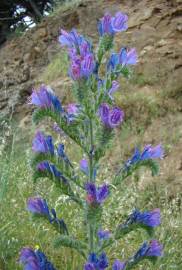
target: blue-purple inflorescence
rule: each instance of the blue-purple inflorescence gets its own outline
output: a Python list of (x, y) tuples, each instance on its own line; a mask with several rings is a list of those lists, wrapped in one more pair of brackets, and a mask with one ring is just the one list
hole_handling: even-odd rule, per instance
[[(119, 225), (115, 231), (103, 230), (101, 222), (102, 206), (110, 193), (110, 187), (114, 187), (120, 184), (120, 175), (122, 180), (129, 176), (132, 172), (140, 166), (149, 166), (153, 169), (157, 168), (153, 159), (163, 159), (164, 151), (160, 144), (156, 146), (146, 145), (141, 152), (137, 147), (132, 157), (126, 162), (110, 185), (104, 183), (98, 187), (96, 180), (96, 173), (99, 168), (99, 159), (103, 156), (115, 129), (123, 123), (124, 113), (115, 103), (113, 95), (120, 87), (119, 74), (127, 78), (130, 74), (130, 67), (138, 62), (138, 56), (135, 48), (122, 47), (118, 52), (114, 52), (114, 38), (117, 33), (127, 30), (128, 26), (128, 16), (120, 11), (113, 16), (107, 12), (98, 22), (99, 44), (95, 54), (91, 42), (74, 29), (70, 31), (61, 30), (58, 43), (67, 48), (69, 60), (69, 68), (68, 73), (74, 82), (74, 89), (77, 103), (71, 103), (62, 107), (61, 103), (50, 87), (43, 85), (36, 91), (34, 89), (28, 103), (35, 105), (38, 109), (34, 119), (38, 120), (46, 116), (51, 117), (55, 122), (53, 128), (57, 133), (67, 135), (82, 148), (84, 158), (79, 163), (80, 171), (85, 174), (83, 180), (79, 179), (80, 175), (75, 174), (74, 165), (65, 153), (64, 144), (61, 143), (54, 145), (52, 137), (38, 131), (33, 139), (32, 148), (36, 154), (34, 162), (36, 171), (35, 177), (48, 176), (57, 183), (61, 183), (62, 193), (67, 195), (72, 200), (80, 205), (85, 212), (85, 223), (87, 230), (85, 241), (80, 241), (70, 235), (64, 220), (58, 218), (55, 209), (49, 209), (46, 200), (40, 197), (32, 197), (27, 200), (27, 211), (45, 218), (59, 231), (62, 244), (68, 247), (73, 247), (87, 260), (84, 266), (84, 270), (104, 270), (110, 266), (104, 250), (124, 235), (135, 229), (141, 228), (146, 229), (150, 236), (154, 228), (160, 225), (161, 221), (160, 208), (142, 212), (136, 209), (132, 212), (124, 223)], [(116, 259), (110, 267), (114, 270), (124, 270), (133, 268), (137, 263), (146, 258), (153, 259), (163, 255), (163, 247), (156, 239), (149, 242), (144, 242), (135, 254), (124, 261)], [(44, 253), (37, 249), (23, 248), (20, 255), (20, 263), (24, 266), (24, 270), (55, 270), (54, 266), (48, 261)], [(86, 201), (78, 192), (80, 188), (86, 193)], [(100, 69), (103, 64), (106, 68)], [(107, 61), (104, 56), (109, 56)]]
[(61, 30), (61, 34), (59, 38), (59, 42), (60, 42), (62, 46), (65, 46), (69, 48), (69, 53), (70, 63), (69, 73), (70, 77), (74, 80), (79, 80), (83, 78), (87, 79), (94, 71), (96, 63), (95, 62), (94, 53), (93, 55), (92, 47), (89, 41), (85, 39), (82, 35), (78, 34), (76, 30), (73, 30), (69, 33), (63, 30)]

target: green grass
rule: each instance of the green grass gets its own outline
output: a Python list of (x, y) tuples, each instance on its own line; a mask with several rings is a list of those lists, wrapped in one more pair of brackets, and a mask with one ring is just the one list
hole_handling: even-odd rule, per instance
[[(83, 237), (83, 233), (85, 228), (82, 215), (77, 205), (68, 201), (64, 196), (60, 196), (59, 189), (46, 179), (42, 180), (34, 185), (31, 178), (31, 173), (29, 163), (31, 155), (30, 143), (30, 139), (31, 134), (24, 134), (22, 137), (22, 132), (18, 130), (13, 130), (13, 138), (12, 142), (6, 150), (6, 160), (4, 155), (0, 156), (1, 173), (1, 191), (5, 184), (4, 192), (0, 202), (1, 212), (0, 239), (0, 270), (16, 270), (20, 269), (17, 263), (18, 253), (22, 246), (32, 246), (39, 245), (53, 262), (58, 269), (73, 270), (81, 270), (82, 260), (77, 253), (64, 248), (54, 249), (52, 241), (56, 236), (56, 232), (52, 231), (51, 225), (47, 224), (41, 219), (36, 220), (32, 219), (26, 209), (26, 201), (29, 196), (40, 195), (46, 198), (51, 207), (55, 207), (59, 217), (64, 217), (72, 234), (79, 238)], [(145, 261), (135, 269), (162, 270), (182, 269), (181, 255), (182, 239), (182, 233), (181, 228), (182, 224), (181, 203), (182, 198), (179, 194), (172, 198), (167, 194), (167, 187), (161, 184), (151, 184), (142, 189), (139, 184), (140, 175), (144, 175), (142, 171), (134, 176), (126, 180), (121, 186), (116, 189), (106, 203), (104, 208), (103, 221), (103, 228), (112, 230), (119, 223), (123, 221), (133, 208), (137, 207), (142, 210), (160, 207), (162, 212), (162, 224), (156, 231), (155, 237), (165, 244), (165, 255), (154, 266)], [(132, 233), (122, 240), (118, 241), (117, 245), (107, 249), (107, 253), (113, 262), (114, 258), (124, 259), (131, 255), (148, 236), (142, 231)], [(137, 129), (128, 123), (123, 129), (115, 145), (109, 151), (115, 151), (116, 148), (126, 144), (127, 139), (130, 132), (134, 135), (138, 133)], [(113, 167), (108, 161), (108, 166), (100, 166), (103, 170), (99, 176), (99, 180), (110, 179), (113, 174)], [(76, 162), (81, 158), (81, 154), (74, 146), (69, 144), (69, 153)], [(131, 151), (128, 146), (127, 151)]]
[(62, 50), (61, 52), (57, 53), (51, 62), (46, 68), (41, 76), (41, 80), (45, 83), (51, 83), (51, 82), (56, 80), (61, 77), (65, 77), (67, 75), (68, 65), (68, 58), (66, 52)]
[(57, 5), (55, 6), (53, 10), (49, 15), (50, 17), (54, 17), (60, 14), (60, 13), (65, 11), (66, 10), (73, 8), (77, 8), (77, 6), (81, 3), (85, 1), (83, 0), (66, 0), (61, 2), (57, 1)]

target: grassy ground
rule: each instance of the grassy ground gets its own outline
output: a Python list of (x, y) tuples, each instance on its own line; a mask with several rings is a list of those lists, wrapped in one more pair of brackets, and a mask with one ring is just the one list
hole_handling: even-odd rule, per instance
[[(37, 194), (46, 197), (50, 205), (56, 208), (60, 217), (64, 217), (65, 220), (73, 234), (77, 237), (82, 237), (84, 229), (82, 216), (78, 207), (74, 204), (69, 203), (64, 196), (60, 196), (59, 190), (51, 183), (47, 180), (42, 180), (35, 185), (32, 183), (31, 174), (29, 163), (31, 155), (30, 142), (29, 138), (33, 135), (12, 127), (9, 131), (8, 146), (1, 155), (0, 159), (1, 171), (0, 187), (1, 192), (0, 201), (1, 213), (0, 240), (0, 269), (5, 270), (20, 269), (17, 263), (18, 253), (22, 246), (32, 246), (39, 245), (53, 262), (58, 269), (62, 269), (63, 264), (65, 270), (80, 270), (82, 261), (76, 253), (66, 249), (54, 249), (52, 241), (56, 236), (55, 232), (51, 230), (51, 225), (45, 224), (42, 220), (34, 221), (26, 211), (26, 201), (28, 197)], [(181, 257), (182, 227), (181, 204), (181, 198), (179, 194), (170, 198), (166, 185), (161, 183), (152, 182), (147, 185), (141, 186), (140, 178), (146, 179), (150, 176), (142, 171), (132, 177), (115, 190), (114, 193), (107, 202), (105, 206), (103, 218), (103, 227), (112, 230), (119, 222), (123, 221), (133, 208), (137, 207), (141, 209), (152, 209), (156, 207), (160, 207), (162, 212), (162, 224), (156, 231), (156, 238), (158, 238), (164, 243), (165, 249), (164, 257), (158, 261), (156, 265), (152, 265), (147, 262), (142, 264), (135, 269), (147, 269), (151, 270), (158, 269), (168, 270), (173, 269), (181, 269), (182, 264)], [(128, 156), (131, 151), (132, 146), (126, 146), (129, 134), (133, 137), (138, 138), (138, 144), (142, 140), (144, 132), (136, 127), (132, 122), (126, 121), (121, 131), (118, 132), (117, 140), (115, 146), (109, 150), (103, 164), (108, 161), (108, 166), (103, 168), (102, 174), (99, 175), (100, 180), (109, 179), (121, 155)], [(142, 231), (132, 233), (127, 237), (120, 241), (113, 247), (108, 249), (107, 251), (112, 262), (115, 257), (122, 259), (126, 258), (134, 252), (138, 247), (148, 236)], [(75, 156), (75, 147), (70, 145), (69, 152), (73, 159), (77, 161), (81, 158), (81, 154), (78, 149)], [(117, 154), (117, 158), (111, 158)], [(124, 149), (120, 152), (118, 149)]]

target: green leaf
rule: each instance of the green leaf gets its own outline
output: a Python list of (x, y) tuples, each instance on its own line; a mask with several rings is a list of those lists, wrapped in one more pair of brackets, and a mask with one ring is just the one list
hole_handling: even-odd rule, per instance
[(54, 247), (57, 248), (64, 246), (62, 247), (68, 247), (74, 249), (78, 252), (85, 258), (86, 258), (86, 256), (85, 252), (87, 251), (88, 247), (86, 243), (82, 241), (75, 239), (72, 237), (64, 235), (63, 235), (59, 236), (59, 237), (55, 239), (54, 243)]
[(56, 122), (60, 129), (64, 131), (68, 136), (82, 148), (84, 149), (84, 146), (82, 145), (82, 141), (79, 135), (80, 134), (79, 125), (79, 121), (74, 120), (76, 121), (72, 122), (74, 123), (68, 124), (64, 114), (59, 113), (61, 112), (54, 111), (48, 108), (39, 108), (35, 110), (33, 114), (33, 121), (36, 125), (37, 124), (44, 119), (44, 118), (49, 117), (55, 122)]

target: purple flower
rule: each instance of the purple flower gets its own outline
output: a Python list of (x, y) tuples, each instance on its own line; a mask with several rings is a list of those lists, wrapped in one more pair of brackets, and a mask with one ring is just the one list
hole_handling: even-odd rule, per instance
[(129, 158), (125, 165), (126, 169), (130, 169), (132, 165), (136, 165), (139, 162), (152, 159), (156, 159), (158, 158), (162, 159), (164, 155), (164, 151), (161, 145), (160, 144), (154, 147), (150, 146), (152, 145), (147, 145), (145, 146), (143, 151), (141, 153), (140, 150), (137, 148), (136, 148), (134, 153), (130, 160)]
[(92, 253), (89, 255), (87, 263), (84, 266), (84, 270), (103, 270), (107, 268), (109, 264), (108, 265), (108, 260), (106, 255), (104, 252), (99, 256), (98, 256), (94, 253)]
[(112, 18), (111, 23), (112, 28), (114, 32), (119, 32), (127, 30), (128, 26), (127, 25), (128, 17), (127, 15), (120, 12), (118, 12), (114, 15), (116, 16)]
[(158, 145), (154, 147), (153, 147), (150, 145), (146, 145), (144, 148), (143, 152), (141, 154), (141, 160), (155, 159), (158, 158), (162, 159), (164, 155), (164, 151), (161, 145), (160, 144)]
[(86, 159), (82, 159), (81, 161), (80, 159), (80, 170), (86, 174), (87, 176), (89, 174), (88, 161)]
[(100, 36), (107, 35), (115, 36), (113, 35), (118, 32), (124, 31), (128, 28), (127, 26), (128, 16), (120, 12), (117, 12), (113, 18), (109, 13), (107, 13), (104, 15), (105, 16), (101, 18), (98, 23), (98, 31)]
[(148, 257), (159, 257), (163, 255), (163, 246), (156, 240), (151, 240), (149, 243), (145, 242), (143, 244), (135, 254), (133, 257), (133, 260), (136, 261), (137, 261), (143, 258)]
[(39, 197), (31, 197), (33, 198), (29, 198), (27, 202), (27, 207), (28, 211), (32, 212), (33, 214), (37, 214), (44, 215), (49, 217), (50, 213), (49, 215), (49, 210), (46, 200)]
[(93, 205), (97, 204), (98, 205), (104, 202), (107, 197), (108, 197), (109, 193), (109, 188), (107, 184), (103, 184), (102, 186), (98, 187), (94, 184), (94, 183), (90, 182), (86, 184), (85, 188), (87, 192), (87, 199), (86, 199), (88, 203)]
[(150, 257), (158, 257), (163, 255), (163, 246), (156, 240), (151, 240), (148, 246), (148, 249), (145, 255), (145, 256)]
[(126, 48), (122, 48), (119, 54), (119, 62), (122, 66), (131, 65), (135, 65), (137, 62), (138, 61), (137, 56), (136, 50), (135, 48), (131, 48), (130, 50)]
[(85, 77), (89, 77), (93, 72), (95, 65), (94, 57), (93, 54), (87, 54), (84, 58), (82, 62), (81, 63), (81, 68), (82, 76)]
[(119, 55), (116, 53), (112, 53), (107, 65), (107, 70), (111, 70), (111, 71), (115, 70), (115, 69), (119, 63)]
[(112, 269), (113, 270), (124, 270), (126, 266), (126, 262), (121, 262), (120, 260), (116, 259), (113, 264)]
[(79, 109), (79, 105), (75, 103), (71, 103), (67, 105), (66, 108), (67, 113), (72, 115), (76, 115), (78, 113)]
[(120, 82), (118, 82), (114, 80), (113, 82), (112, 80), (112, 85), (110, 89), (108, 90), (108, 94), (111, 99), (113, 100), (112, 94), (116, 92), (120, 86), (119, 83)]
[(54, 177), (59, 179), (59, 181), (61, 177), (62, 179), (62, 175), (60, 171), (58, 170), (57, 169), (55, 165), (51, 164), (47, 161), (46, 161), (39, 163), (37, 166), (37, 168), (38, 170), (44, 172), (42, 171), (47, 171), (53, 175)]
[(111, 23), (112, 18), (110, 14), (106, 13), (108, 14), (103, 15), (105, 16), (99, 20), (98, 25), (98, 31), (101, 37), (102, 36), (106, 34), (114, 35), (112, 34), (114, 34)]
[(51, 153), (49, 154), (54, 155), (54, 146), (52, 141), (52, 137), (50, 136), (46, 136), (41, 132), (38, 131), (35, 136), (33, 140), (32, 146), (32, 150), (35, 152), (46, 153)]
[(59, 134), (63, 131), (61, 129), (56, 122), (55, 121), (52, 127), (55, 132)]
[(83, 39), (83, 37), (77, 33), (77, 32), (74, 28), (72, 31), (68, 32), (62, 29), (61, 30), (61, 35), (59, 37), (59, 41), (63, 47), (64, 46), (71, 48), (75, 46), (77, 49), (81, 43)]
[(135, 210), (133, 214), (136, 213), (136, 222), (150, 227), (154, 227), (159, 226), (161, 222), (160, 217), (160, 209), (156, 208), (158, 209), (155, 209), (151, 211), (140, 212), (137, 210)]
[(99, 239), (101, 240), (105, 240), (109, 239), (111, 235), (110, 231), (106, 230), (98, 230), (97, 234)]
[(105, 126), (106, 127), (111, 129), (116, 127), (120, 125), (123, 120), (124, 116), (124, 112), (117, 107), (115, 107), (111, 109), (108, 104), (104, 103), (100, 105), (99, 112), (99, 113), (101, 120)]
[(74, 62), (72, 62), (70, 66), (69, 73), (70, 77), (74, 80), (78, 80), (82, 77), (81, 72), (81, 65)]
[(32, 94), (29, 99), (29, 104), (31, 104), (41, 108), (47, 108), (52, 109), (56, 111), (63, 112), (63, 109), (59, 100), (54, 94), (53, 90), (48, 87), (44, 85), (42, 85), (38, 91), (34, 90), (33, 90)]
[(31, 248), (27, 247), (23, 247), (25, 248), (21, 248), (23, 249), (21, 250), (19, 259), (20, 263), (26, 263), (27, 261), (36, 259), (36, 256), (34, 252)]
[(110, 111), (108, 119), (108, 123), (110, 128), (114, 128), (120, 125), (120, 124), (123, 120), (124, 116), (124, 112), (122, 110), (121, 111), (119, 107), (115, 107)]
[(93, 73), (95, 66), (95, 62), (94, 57), (92, 53), (89, 53), (83, 56), (76, 55), (72, 56), (71, 61), (71, 63), (69, 73), (70, 75), (73, 80), (78, 80), (82, 78), (87, 78)]
[(27, 248), (23, 248), (20, 253), (20, 258), (19, 260), (22, 265), (24, 265), (24, 270), (44, 270), (56, 270), (51, 262), (49, 262), (45, 254), (39, 250), (34, 250), (28, 247)]

